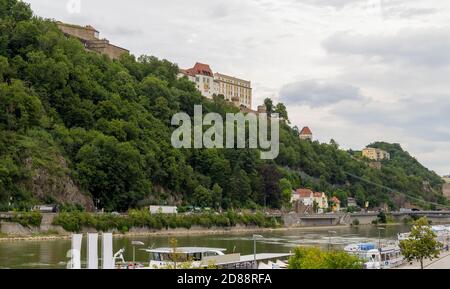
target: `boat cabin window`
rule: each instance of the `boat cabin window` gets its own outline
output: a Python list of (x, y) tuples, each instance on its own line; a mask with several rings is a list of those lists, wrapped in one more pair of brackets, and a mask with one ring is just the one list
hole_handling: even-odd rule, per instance
[(205, 252), (203, 253), (203, 257), (211, 257), (218, 256), (218, 253), (216, 252), (209, 251), (211, 252)]
[(150, 256), (152, 260), (160, 262), (166, 262), (175, 261), (179, 262), (196, 261), (201, 261), (203, 257), (219, 256), (217, 252), (209, 251), (211, 252), (205, 252), (202, 254), (201, 252), (193, 253), (185, 254), (187, 253), (176, 253), (178, 254), (170, 253), (152, 253)]
[(187, 257), (188, 260), (191, 261), (201, 261), (202, 259), (202, 254), (200, 253), (191, 253), (193, 254), (188, 254)]
[(188, 259), (186, 254), (178, 254), (174, 255), (173, 253), (152, 253), (152, 260), (160, 262), (168, 262), (172, 261), (183, 262), (187, 261)]

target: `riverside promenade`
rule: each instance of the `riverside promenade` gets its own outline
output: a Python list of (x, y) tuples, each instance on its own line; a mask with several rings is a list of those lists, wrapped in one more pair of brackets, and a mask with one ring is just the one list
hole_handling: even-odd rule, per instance
[[(450, 252), (443, 252), (440, 257), (439, 259), (435, 259), (432, 261), (428, 260), (424, 261), (424, 269), (450, 269)], [(406, 263), (403, 265), (395, 269), (420, 269), (420, 263), (418, 262), (412, 262), (412, 264), (408, 263)]]

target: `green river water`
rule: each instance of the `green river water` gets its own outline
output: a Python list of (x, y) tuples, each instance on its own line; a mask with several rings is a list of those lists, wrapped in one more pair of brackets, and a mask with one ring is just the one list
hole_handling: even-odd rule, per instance
[[(300, 229), (294, 229), (262, 233), (263, 238), (257, 242), (257, 253), (282, 253), (289, 252), (299, 246), (319, 246), (323, 248), (331, 247), (337, 249), (342, 248), (346, 245), (353, 243), (366, 242), (378, 242), (381, 233), (381, 240), (395, 240), (398, 233), (408, 232), (411, 227), (404, 225), (385, 226), (385, 230), (379, 231), (376, 226), (347, 227)], [(50, 241), (0, 241), (0, 268), (65, 268), (68, 260), (67, 253), (71, 246), (70, 240), (54, 240)], [(176, 238), (180, 247), (188, 246), (226, 248), (228, 253), (253, 254), (253, 244), (252, 233), (235, 233), (237, 234), (180, 236)], [(141, 241), (145, 243), (144, 248), (151, 247), (169, 247), (169, 241), (172, 237), (151, 236), (137, 237), (116, 237), (114, 239), (114, 253), (122, 248), (126, 248), (125, 259), (128, 261), (132, 260), (133, 249), (131, 241)], [(148, 255), (137, 248), (136, 253), (136, 261), (147, 261)], [(86, 240), (83, 240), (82, 260), (86, 260)]]

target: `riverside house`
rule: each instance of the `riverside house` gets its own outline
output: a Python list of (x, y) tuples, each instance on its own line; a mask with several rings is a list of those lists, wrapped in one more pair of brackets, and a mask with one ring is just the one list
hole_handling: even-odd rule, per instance
[(329, 208), (328, 199), (327, 195), (325, 193), (321, 192), (317, 192), (315, 193), (314, 194), (314, 201), (317, 205), (318, 213), (324, 213)]
[(302, 189), (298, 189), (294, 191), (290, 202), (300, 204), (304, 207), (314, 208), (314, 204), (318, 205), (317, 206), (316, 208), (318, 213), (324, 213), (329, 208), (327, 195), (325, 193), (317, 192), (313, 192), (312, 190), (303, 188)]
[(330, 199), (330, 205), (333, 212), (339, 212), (341, 207), (341, 201), (336, 197), (334, 197)]
[(347, 203), (347, 207), (353, 207), (357, 208), (358, 206), (358, 205), (355, 198), (349, 197), (348, 196)]
[(293, 192), (292, 198), (291, 201), (292, 203), (297, 202), (297, 201), (302, 203), (305, 206), (313, 206), (314, 198), (314, 193), (312, 190), (308, 189), (297, 189), (297, 190)]

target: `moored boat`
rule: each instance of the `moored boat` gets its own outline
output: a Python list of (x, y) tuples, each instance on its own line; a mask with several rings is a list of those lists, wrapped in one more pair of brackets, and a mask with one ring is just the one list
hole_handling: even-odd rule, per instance
[(146, 249), (142, 249), (149, 254), (149, 266), (143, 268), (146, 269), (176, 268), (176, 266), (184, 263), (189, 265), (189, 267), (194, 268), (199, 268), (203, 265), (208, 265), (208, 262), (212, 264), (213, 257), (225, 256), (224, 251), (225, 253), (226, 249), (218, 248), (194, 247), (182, 247), (178, 248), (168, 248)]
[(357, 244), (352, 244), (345, 247), (344, 251), (351, 255), (357, 256), (364, 261), (364, 269), (389, 269), (397, 267), (401, 265), (404, 261), (401, 251), (398, 245), (394, 244), (385, 245), (378, 248), (374, 243), (361, 243)]

